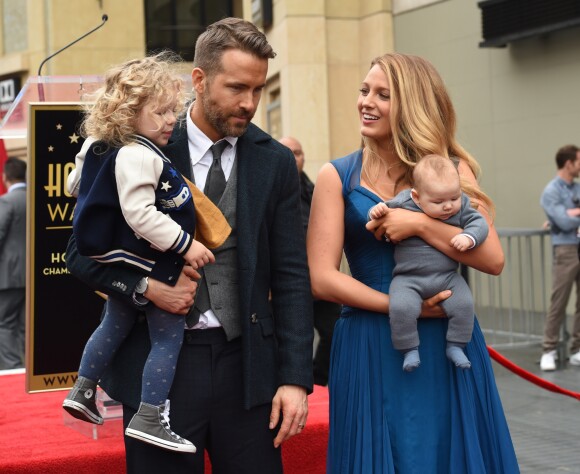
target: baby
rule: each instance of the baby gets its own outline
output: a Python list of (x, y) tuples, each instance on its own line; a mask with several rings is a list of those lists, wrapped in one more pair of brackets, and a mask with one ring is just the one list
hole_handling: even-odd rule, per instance
[[(410, 372), (419, 367), (420, 359), (418, 350), (419, 340), (417, 329), (417, 319), (420, 315), (423, 301), (444, 290), (452, 290), (452, 296), (439, 303), (449, 318), (446, 355), (458, 368), (467, 369), (472, 366), (463, 350), (471, 338), (474, 319), (473, 299), (468, 285), (457, 271), (458, 263), (431, 246), (417, 236), (402, 241), (395, 246), (394, 256), (396, 265), (393, 272), (393, 278), (390, 288), (390, 322), (394, 347), (404, 354), (403, 369)], [(488, 225), (483, 216), (471, 207), (469, 198), (461, 191), (459, 174), (454, 163), (451, 159), (436, 155), (427, 155), (418, 162), (413, 171), (414, 188), (402, 191), (390, 201), (377, 204), (369, 212), (369, 219), (382, 218), (390, 208), (401, 208), (424, 213), (428, 216), (464, 229), (451, 239), (450, 245), (462, 252), (477, 246), (484, 241), (488, 233)]]

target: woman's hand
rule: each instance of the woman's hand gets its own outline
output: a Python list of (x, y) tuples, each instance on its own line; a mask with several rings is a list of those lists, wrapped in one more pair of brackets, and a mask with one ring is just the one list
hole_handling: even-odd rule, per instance
[(426, 217), (424, 214), (403, 209), (388, 209), (385, 216), (381, 218), (369, 221), (366, 225), (367, 230), (373, 232), (376, 239), (381, 240), (388, 238), (392, 243), (397, 243), (403, 240), (418, 234), (422, 220)]
[(421, 317), (446, 317), (445, 313), (439, 304), (441, 302), (450, 297), (452, 293), (451, 290), (444, 290), (434, 296), (423, 301), (421, 313)]

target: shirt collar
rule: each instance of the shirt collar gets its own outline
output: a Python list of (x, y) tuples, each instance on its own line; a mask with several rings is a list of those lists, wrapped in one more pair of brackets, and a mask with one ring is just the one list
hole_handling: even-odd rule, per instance
[(20, 183), (15, 183), (10, 186), (7, 191), (8, 192), (10, 192), (16, 189), (20, 188), (24, 188), (26, 187), (26, 183), (22, 182), (18, 182)]
[[(210, 147), (214, 144), (196, 125), (191, 118), (191, 108), (194, 102), (192, 102), (186, 114), (186, 123), (190, 154), (191, 162), (194, 167), (209, 151)], [(234, 137), (228, 136), (224, 138), (231, 146), (234, 151), (239, 137)], [(235, 156), (235, 154), (231, 154), (231, 156)]]

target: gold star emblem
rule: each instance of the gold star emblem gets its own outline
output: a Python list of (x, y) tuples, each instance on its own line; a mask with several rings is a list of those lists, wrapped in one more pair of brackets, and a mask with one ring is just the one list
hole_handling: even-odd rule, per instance
[(171, 185), (170, 187), (168, 180), (167, 182), (163, 182), (161, 187), (163, 191), (169, 191), (167, 190), (171, 189)]
[(56, 125), (56, 129), (59, 130), (63, 129), (62, 128), (62, 123), (61, 125), (60, 123)]
[(54, 151), (54, 147), (53, 146), (49, 146), (48, 149), (49, 152), (53, 152)]
[(77, 136), (76, 133), (73, 132), (73, 135), (69, 136), (68, 138), (71, 140), (70, 143), (78, 143), (78, 138), (79, 140), (80, 136)]

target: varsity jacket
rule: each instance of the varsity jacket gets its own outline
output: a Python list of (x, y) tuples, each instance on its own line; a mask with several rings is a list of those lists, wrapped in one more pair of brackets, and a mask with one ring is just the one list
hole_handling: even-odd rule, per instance
[[(167, 253), (185, 254), (191, 245), (195, 229), (195, 212), (191, 191), (180, 173), (152, 142), (141, 136), (136, 136), (136, 142), (121, 148), (113, 148), (100, 141), (90, 143), (76, 158), (76, 174), (81, 173), (77, 202), (73, 219), (73, 229), (79, 253), (103, 263), (120, 262), (140, 268), (148, 272), (158, 280), (174, 285), (176, 265), (183, 265), (185, 261)], [(78, 185), (78, 174), (75, 181)]]

